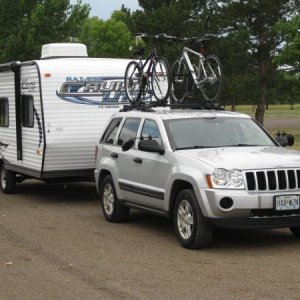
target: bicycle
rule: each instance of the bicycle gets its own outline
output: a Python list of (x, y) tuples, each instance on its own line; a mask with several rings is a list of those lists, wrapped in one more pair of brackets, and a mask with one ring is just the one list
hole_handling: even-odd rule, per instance
[[(223, 78), (223, 72), (221, 63), (217, 55), (211, 54), (204, 56), (205, 49), (203, 44), (210, 39), (197, 37), (189, 38), (168, 37), (174, 39), (179, 40), (185, 43), (194, 42), (200, 42), (200, 52), (197, 52), (184, 45), (181, 56), (178, 60), (175, 61), (171, 69), (172, 79), (171, 94), (173, 103), (182, 103), (186, 98), (188, 94), (188, 85), (189, 77), (192, 77), (193, 87), (193, 92), (195, 88), (200, 89), (202, 94), (206, 101), (216, 102), (220, 96)], [(190, 56), (197, 60), (197, 64), (192, 64)]]
[(147, 37), (152, 39), (155, 41), (154, 46), (146, 60), (142, 60), (142, 56), (144, 53), (144, 49), (141, 49), (134, 54), (140, 55), (139, 61), (132, 61), (127, 65), (125, 73), (125, 89), (126, 95), (131, 105), (139, 102), (142, 96), (145, 100), (145, 94), (149, 93), (151, 98), (153, 93), (156, 100), (161, 103), (165, 103), (169, 96), (171, 83), (170, 68), (167, 59), (157, 56), (156, 43), (159, 39), (165, 36), (165, 34), (160, 34), (152, 36), (145, 33), (139, 33), (135, 35), (138, 38), (142, 38)]

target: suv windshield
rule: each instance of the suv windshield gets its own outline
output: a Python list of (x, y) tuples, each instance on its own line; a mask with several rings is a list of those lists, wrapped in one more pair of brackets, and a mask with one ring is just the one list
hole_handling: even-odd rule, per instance
[(217, 117), (212, 119), (199, 118), (183, 119), (172, 119), (164, 121), (165, 126), (167, 131), (172, 148), (177, 150), (184, 149), (200, 148), (223, 147), (261, 146), (275, 146), (274, 142), (271, 139), (252, 119), (238, 118)]

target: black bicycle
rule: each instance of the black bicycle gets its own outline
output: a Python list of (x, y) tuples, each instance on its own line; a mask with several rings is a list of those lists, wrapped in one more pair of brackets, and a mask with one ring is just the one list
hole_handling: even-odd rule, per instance
[(139, 50), (134, 54), (140, 55), (138, 61), (131, 61), (127, 66), (125, 73), (125, 91), (130, 104), (134, 104), (138, 102), (142, 99), (145, 100), (146, 94), (151, 100), (152, 94), (159, 103), (166, 103), (167, 99), (169, 96), (171, 83), (170, 68), (167, 59), (157, 56), (156, 43), (166, 35), (162, 33), (154, 36), (144, 33), (139, 33), (135, 35), (138, 38), (151, 38), (154, 42), (154, 47), (146, 59), (147, 60), (142, 60), (144, 49)]

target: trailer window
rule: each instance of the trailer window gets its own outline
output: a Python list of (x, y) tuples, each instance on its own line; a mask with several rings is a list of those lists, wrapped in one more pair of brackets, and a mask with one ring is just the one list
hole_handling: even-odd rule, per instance
[(9, 125), (9, 112), (8, 99), (6, 98), (0, 98), (0, 127), (8, 127)]
[(30, 127), (30, 128), (34, 127), (34, 104), (33, 97), (29, 95), (22, 95), (22, 123), (23, 127)]

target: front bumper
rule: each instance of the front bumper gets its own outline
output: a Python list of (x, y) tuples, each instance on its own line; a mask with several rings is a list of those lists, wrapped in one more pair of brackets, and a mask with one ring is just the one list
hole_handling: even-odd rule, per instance
[(212, 224), (218, 227), (234, 229), (265, 229), (280, 228), (295, 227), (300, 226), (300, 216), (288, 216), (286, 217), (267, 217), (261, 218), (263, 217), (247, 218), (211, 218), (210, 220)]
[[(260, 192), (252, 193), (244, 190), (208, 189), (204, 189), (201, 193), (205, 210), (204, 215), (210, 219), (214, 225), (229, 228), (274, 228), (300, 226), (300, 210), (282, 211), (276, 211), (274, 208), (274, 202), (275, 196), (284, 195), (299, 195), (300, 191), (285, 191), (281, 193), (272, 193), (268, 192), (264, 193)], [(233, 203), (231, 207), (227, 209), (222, 208), (220, 202), (224, 198), (231, 198)]]

